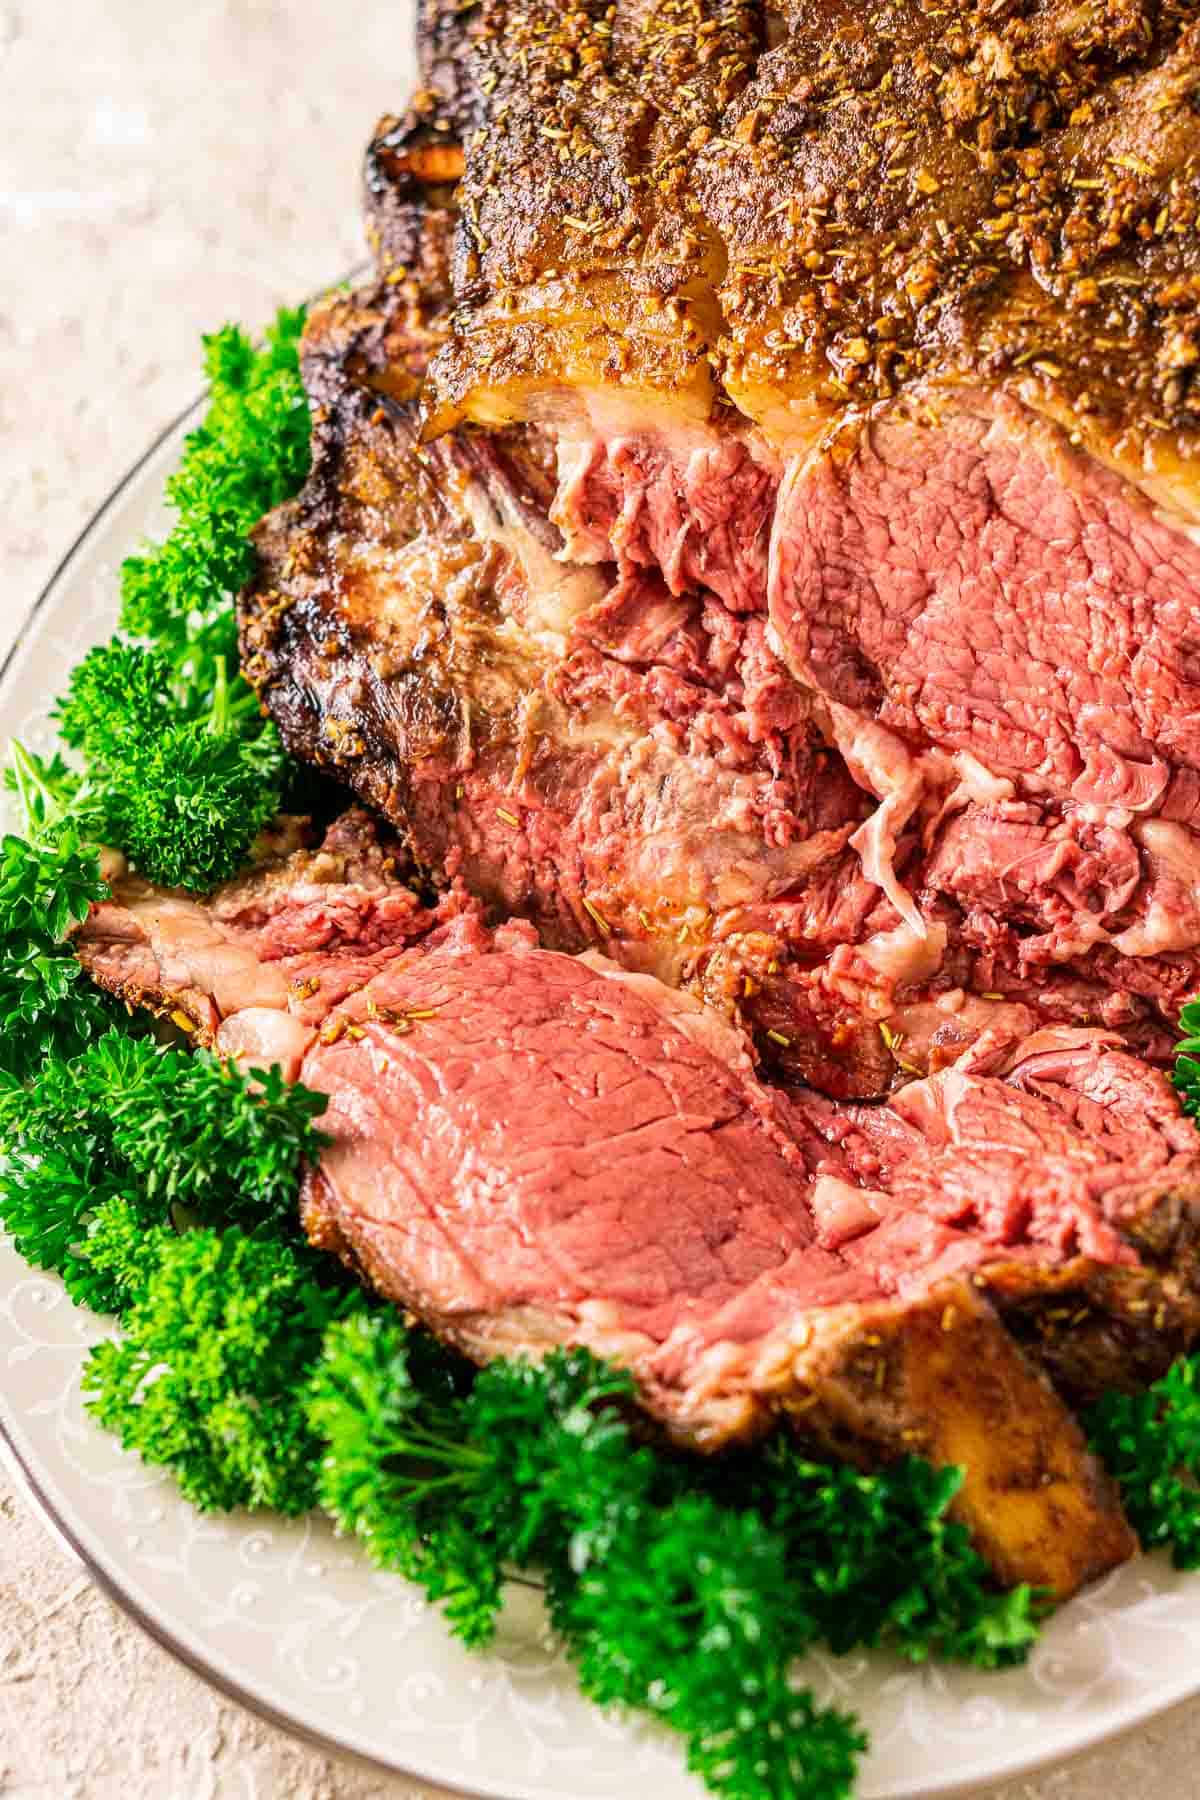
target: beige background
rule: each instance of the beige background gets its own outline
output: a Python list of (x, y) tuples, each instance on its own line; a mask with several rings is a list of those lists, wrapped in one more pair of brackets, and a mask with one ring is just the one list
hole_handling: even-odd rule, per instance
[[(131, 461), (197, 391), (197, 336), (229, 316), (254, 324), (341, 274), (362, 255), (356, 203), (358, 155), (376, 113), (401, 102), (411, 5), (394, 0), (0, 0), (0, 655), (64, 549)], [(47, 1535), (0, 1467), (0, 1794), (26, 1800), (419, 1800), (433, 1790), (310, 1750), (217, 1696), (139, 1634)], [(996, 1791), (991, 1800), (1193, 1800), (1200, 1796), (1200, 1702), (1071, 1767)]]

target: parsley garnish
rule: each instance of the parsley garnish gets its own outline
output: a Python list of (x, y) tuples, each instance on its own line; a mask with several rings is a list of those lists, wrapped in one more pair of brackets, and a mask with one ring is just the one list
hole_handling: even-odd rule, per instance
[[(122, 571), (121, 634), (82, 659), (56, 709), (62, 739), (80, 758), (80, 768), (23, 755), (23, 793), (35, 795), (42, 812), (74, 827), (75, 842), (118, 847), (154, 882), (206, 892), (241, 867), (256, 835), (278, 809), (286, 764), (276, 727), (262, 716), (255, 696), (238, 671), (235, 596), (253, 571), (254, 557), (248, 534), (263, 513), (296, 491), (308, 469), (308, 415), (296, 350), (304, 313), (281, 311), (261, 350), (232, 325), (204, 340), (211, 397), (204, 422), (187, 440), (183, 461), (166, 492), (178, 520), (166, 540), (127, 560)], [(15, 922), (0, 909), (0, 930), (9, 938)], [(57, 975), (37, 970), (44, 986)]]
[(149, 640), (170, 658), (179, 689), (202, 697), (214, 691), (216, 667), (237, 668), (236, 623), (231, 600), (253, 575), (254, 559), (248, 536), (263, 515), (299, 490), (309, 467), (309, 419), (297, 352), (305, 311), (282, 309), (259, 350), (237, 326), (229, 325), (203, 340), (210, 401), (204, 423), (189, 436), (180, 467), (167, 483), (167, 500), (177, 514), (177, 524), (163, 543), (149, 546), (123, 563), (121, 627), (131, 638)]
[(1109, 1393), (1092, 1407), (1086, 1421), (1091, 1442), (1118, 1483), (1124, 1507), (1145, 1548), (1168, 1547), (1176, 1568), (1200, 1568), (1200, 1357), (1178, 1360), (1164, 1377), (1139, 1394)]
[(1179, 1093), (1182, 1110), (1194, 1118), (1200, 1118), (1200, 1061), (1196, 1058), (1200, 1050), (1200, 1000), (1193, 1000), (1183, 1007), (1180, 1016), (1180, 1027), (1183, 1035), (1177, 1047), (1177, 1057), (1173, 1078), (1174, 1085)]
[(87, 777), (62, 803), (75, 809), (91, 840), (120, 846), (140, 869), (162, 884), (206, 891), (241, 868), (251, 841), (278, 810), (284, 758), (275, 725), (261, 721), (254, 696), (239, 678), (231, 689), (219, 658), (212, 667), (213, 689), (202, 696), (176, 685), (174, 667), (165, 652), (117, 640), (93, 650), (75, 670), (66, 696), (59, 702), (58, 717), (63, 740), (83, 754)]
[(861, 1645), (889, 1647), (913, 1662), (936, 1656), (988, 1668), (1022, 1661), (1036, 1638), (1044, 1604), (1026, 1585), (999, 1593), (983, 1558), (973, 1549), (967, 1530), (947, 1513), (963, 1479), (961, 1469), (936, 1468), (918, 1457), (905, 1458), (874, 1474), (815, 1461), (782, 1432), (752, 1457), (715, 1469), (715, 1478), (741, 1496), (788, 1537), (790, 1593), (811, 1621), (811, 1636), (841, 1654)]
[(10, 1081), (0, 1092), (0, 1218), (28, 1262), (59, 1272), (73, 1298), (100, 1309), (119, 1310), (120, 1294), (106, 1272), (88, 1253), (89, 1229), (99, 1208), (120, 1196), (146, 1227), (165, 1223), (175, 1207), (202, 1221), (279, 1225), (293, 1214), (302, 1160), (315, 1158), (324, 1140), (313, 1122), (325, 1108), (326, 1097), (283, 1081), (278, 1071), (245, 1073), (202, 1050), (189, 1055), (113, 1030), (68, 1062), (53, 1056), (27, 1088)]
[(94, 1347), (84, 1370), (83, 1388), (89, 1411), (147, 1463), (170, 1466), (183, 1494), (199, 1508), (267, 1507), (292, 1516), (313, 1506), (320, 1451), (298, 1399), (326, 1325), (355, 1305), (355, 1296), (319, 1280), (312, 1265), (317, 1261), (281, 1239), (199, 1228), (178, 1236), (161, 1227), (146, 1231), (134, 1211), (117, 1202), (102, 1210), (84, 1250), (100, 1278), (108, 1276), (124, 1303), (123, 1336)]
[(0, 842), (0, 1072), (21, 1081), (31, 1076), (48, 1056), (71, 1057), (111, 1024), (116, 1009), (90, 985), (65, 940), (70, 927), (86, 918), (92, 905), (109, 895), (95, 853), (82, 843), (77, 828), (50, 797), (51, 782), (65, 787), (70, 781), (59, 758), (47, 763), (16, 746), (8, 784), (21, 798), (29, 836), (5, 835)]
[(582, 1689), (598, 1702), (645, 1710), (684, 1734), (690, 1767), (724, 1800), (833, 1800), (849, 1793), (864, 1740), (853, 1720), (792, 1687), (788, 1668), (806, 1639), (789, 1580), (787, 1539), (752, 1511), (724, 1506), (702, 1491), (689, 1491), (678, 1462), (635, 1444), (628, 1419), (631, 1379), (580, 1351), (553, 1351), (541, 1365), (500, 1361), (480, 1372), (464, 1400), (433, 1396), (412, 1367), (410, 1337), (394, 1312), (358, 1313), (332, 1327), (313, 1381), (308, 1420), (325, 1443), (319, 1478), (320, 1501), (344, 1529), (354, 1532), (376, 1562), (421, 1583), (467, 1642), (486, 1642), (492, 1634), (509, 1568), (534, 1565), (543, 1569), (551, 1618), (575, 1661)]
[(579, 1351), (555, 1351), (540, 1365), (496, 1362), (477, 1376), (466, 1400), (434, 1394), (412, 1364), (415, 1340), (392, 1311), (357, 1314), (332, 1328), (313, 1382), (309, 1421), (327, 1442), (318, 1486), (322, 1505), (382, 1565), (421, 1583), (467, 1642), (486, 1642), (493, 1630), (508, 1569), (535, 1564), (544, 1570), (552, 1619), (577, 1662), (582, 1686), (595, 1700), (648, 1710), (686, 1735), (691, 1765), (718, 1794), (734, 1797), (846, 1793), (861, 1740), (851, 1720), (818, 1708), (786, 1678), (792, 1659), (820, 1640), (841, 1651), (883, 1642), (918, 1660), (937, 1652), (987, 1668), (1022, 1659), (1037, 1636), (1038, 1607), (1027, 1588), (999, 1595), (962, 1527), (944, 1517), (960, 1477), (912, 1458), (874, 1475), (812, 1462), (781, 1436), (763, 1456), (707, 1465), (639, 1446), (631, 1422), (632, 1380)]

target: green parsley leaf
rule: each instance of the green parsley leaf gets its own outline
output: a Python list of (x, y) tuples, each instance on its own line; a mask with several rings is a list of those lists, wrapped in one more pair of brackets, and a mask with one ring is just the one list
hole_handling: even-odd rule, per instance
[(313, 1123), (326, 1106), (326, 1097), (283, 1080), (279, 1070), (243, 1072), (202, 1050), (189, 1055), (111, 1030), (69, 1062), (51, 1057), (28, 1088), (11, 1081), (0, 1087), (0, 1217), (28, 1261), (60, 1272), (74, 1299), (115, 1311), (122, 1296), (88, 1256), (88, 1231), (100, 1206), (120, 1195), (146, 1226), (164, 1223), (175, 1207), (205, 1221), (281, 1225), (292, 1222), (303, 1163), (316, 1157), (324, 1139)]
[(662, 1508), (629, 1499), (615, 1503), (602, 1554), (585, 1559), (575, 1582), (555, 1582), (553, 1615), (576, 1660), (582, 1688), (596, 1702), (646, 1710), (686, 1736), (689, 1767), (725, 1800), (758, 1800), (778, 1794), (813, 1800), (851, 1793), (858, 1755), (867, 1742), (849, 1717), (817, 1706), (811, 1693), (794, 1690), (788, 1673), (796, 1648), (785, 1539), (753, 1511), (733, 1512), (701, 1494), (688, 1494)]
[(1091, 1444), (1118, 1484), (1123, 1505), (1145, 1548), (1170, 1547), (1176, 1568), (1200, 1568), (1200, 1357), (1179, 1359), (1164, 1377), (1139, 1394), (1108, 1393), (1090, 1409), (1085, 1420)]
[(1196, 1058), (1200, 1050), (1200, 1000), (1193, 1000), (1183, 1007), (1180, 1017), (1180, 1027), (1183, 1035), (1177, 1047), (1177, 1058), (1172, 1080), (1179, 1094), (1182, 1109), (1193, 1118), (1200, 1118), (1200, 1061)]
[(509, 1568), (536, 1564), (545, 1571), (552, 1617), (575, 1659), (584, 1689), (598, 1701), (645, 1709), (686, 1735), (690, 1765), (724, 1800), (754, 1800), (785, 1793), (797, 1800), (833, 1800), (848, 1793), (863, 1739), (852, 1722), (793, 1689), (788, 1672), (797, 1644), (785, 1538), (750, 1511), (735, 1511), (702, 1494), (676, 1493), (675, 1464), (634, 1443), (627, 1415), (632, 1383), (580, 1351), (553, 1351), (541, 1365), (499, 1361), (480, 1373), (464, 1401), (432, 1397), (413, 1376), (409, 1336), (394, 1314), (358, 1314), (332, 1327), (312, 1385), (307, 1417), (325, 1444), (318, 1487), (320, 1501), (344, 1529), (354, 1532), (377, 1562), (421, 1583), (467, 1642), (486, 1642), (492, 1632)]
[(72, 1056), (112, 1023), (115, 1008), (86, 981), (64, 937), (69, 928), (86, 917), (92, 903), (108, 896), (95, 855), (84, 849), (72, 828), (34, 842), (7, 834), (0, 842), (0, 1070), (22, 1081), (34, 1074), (49, 1056)]
[(963, 1526), (947, 1515), (962, 1481), (960, 1469), (935, 1467), (916, 1457), (902, 1459), (872, 1474), (810, 1460), (792, 1439), (780, 1433), (751, 1459), (714, 1471), (716, 1482), (740, 1494), (787, 1536), (790, 1590), (798, 1614), (808, 1619), (807, 1634), (843, 1654), (860, 1645), (886, 1645), (914, 1662), (935, 1655), (991, 1668), (1023, 1660), (1037, 1636), (1043, 1603), (1027, 1586), (1001, 1594)]
[(309, 421), (297, 351), (304, 313), (283, 311), (259, 348), (231, 325), (204, 341), (210, 396), (204, 423), (188, 438), (181, 466), (167, 483), (167, 498), (178, 518), (167, 540), (126, 561), (122, 576), (122, 635), (92, 650), (76, 668), (56, 711), (63, 741), (82, 757), (82, 771), (71, 771), (59, 758), (36, 769), (26, 783), (39, 809), (71, 814), (82, 837), (125, 850), (143, 874), (160, 883), (206, 892), (243, 866), (256, 835), (279, 808), (287, 767), (276, 727), (262, 717), (256, 698), (239, 673), (234, 599), (255, 568), (250, 533), (262, 515), (298, 490), (309, 464)]
[(258, 349), (240, 329), (229, 324), (204, 340), (210, 403), (203, 423), (188, 439), (180, 468), (167, 484), (167, 500), (177, 513), (177, 524), (163, 544), (152, 545), (123, 564), (121, 628), (128, 636), (152, 640), (171, 660), (181, 683), (201, 693), (212, 691), (215, 665), (236, 666), (236, 631), (231, 600), (254, 572), (249, 533), (265, 513), (298, 491), (309, 468), (309, 416), (297, 358), (305, 311), (284, 309), (266, 333), (263, 347)]
[(92, 837), (120, 845), (146, 875), (163, 884), (207, 891), (241, 867), (256, 835), (278, 809), (285, 760), (275, 727), (260, 720), (251, 694), (243, 682), (240, 717), (219, 663), (214, 667), (214, 691), (202, 698), (176, 685), (170, 660), (161, 651), (116, 640), (93, 650), (76, 668), (57, 712), (64, 739), (84, 754), (88, 778), (73, 800)]
[(324, 1286), (314, 1275), (311, 1258), (284, 1242), (235, 1231), (192, 1230), (178, 1236), (160, 1226), (144, 1234), (131, 1282), (127, 1219), (118, 1227), (107, 1223), (92, 1242), (92, 1254), (134, 1297), (124, 1313), (122, 1338), (97, 1345), (85, 1365), (83, 1387), (88, 1410), (149, 1464), (170, 1466), (185, 1497), (200, 1508), (265, 1507), (293, 1516), (313, 1505), (319, 1451), (298, 1398), (327, 1326), (359, 1302), (341, 1286)]

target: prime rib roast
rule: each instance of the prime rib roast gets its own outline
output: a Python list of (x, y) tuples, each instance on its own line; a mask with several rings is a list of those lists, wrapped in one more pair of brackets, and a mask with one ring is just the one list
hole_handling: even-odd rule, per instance
[(578, 1341), (633, 1367), (646, 1409), (676, 1438), (709, 1449), (781, 1422), (864, 1464), (911, 1449), (969, 1470), (958, 1506), (999, 1574), (1067, 1591), (1128, 1553), (1133, 1543), (1067, 1409), (1108, 1386), (1142, 1384), (1200, 1338), (1199, 1147), (1167, 1078), (1181, 1001), (1200, 984), (1200, 333), (1200, 10), (1193, 0), (1009, 0), (955, 9), (716, 0), (421, 0), (422, 91), (377, 131), (366, 161), (372, 280), (313, 310), (301, 352), (314, 429), (309, 483), (257, 530), (258, 574), (240, 602), (243, 667), (292, 752), (335, 775), (359, 800), (319, 848), (276, 845), (256, 871), (202, 903), (124, 879), (79, 935), (80, 957), (102, 984), (186, 1022), (190, 1034), (326, 1090), (334, 1142), (305, 1187), (308, 1232), (475, 1359)]

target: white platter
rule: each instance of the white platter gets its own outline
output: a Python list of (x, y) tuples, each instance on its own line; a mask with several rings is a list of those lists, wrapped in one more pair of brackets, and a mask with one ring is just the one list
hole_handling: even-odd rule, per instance
[[(657, 1800), (698, 1800), (703, 1790), (686, 1774), (678, 1745), (654, 1728), (607, 1718), (583, 1701), (545, 1632), (537, 1594), (515, 1587), (497, 1648), (481, 1657), (459, 1648), (411, 1588), (375, 1571), (319, 1522), (292, 1524), (262, 1517), (203, 1519), (179, 1500), (170, 1482), (128, 1457), (82, 1413), (77, 1386), (82, 1352), (105, 1326), (71, 1306), (56, 1283), (32, 1272), (0, 1241), (0, 1429), (41, 1506), (107, 1590), (168, 1648), (247, 1705), (310, 1737), (363, 1754), (389, 1767), (503, 1800), (598, 1800), (653, 1791)], [(1200, 1576), (1180, 1577), (1158, 1558), (1126, 1566), (1061, 1612), (1026, 1668), (994, 1676), (946, 1668), (915, 1670), (883, 1656), (811, 1659), (804, 1673), (819, 1694), (858, 1711), (873, 1740), (861, 1777), (860, 1800), (935, 1800), (1068, 1756), (1200, 1690)], [(53, 579), (0, 675), (0, 741), (17, 734), (37, 748), (50, 742), (44, 711), (73, 663), (115, 620), (119, 561), (144, 537), (166, 527), (159, 496), (195, 411), (156, 444), (93, 521)]]

